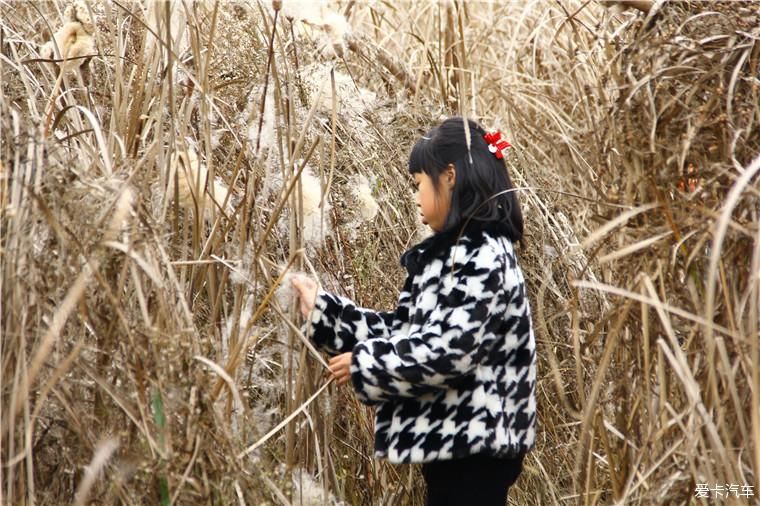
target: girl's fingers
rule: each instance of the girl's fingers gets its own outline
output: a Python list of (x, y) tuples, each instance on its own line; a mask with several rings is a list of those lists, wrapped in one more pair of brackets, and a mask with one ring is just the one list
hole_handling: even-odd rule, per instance
[(310, 290), (316, 287), (316, 283), (310, 278), (302, 275), (295, 275), (290, 279), (293, 286), (300, 290)]
[(317, 289), (316, 283), (308, 277), (298, 275), (294, 275), (291, 279), (291, 284), (296, 291), (300, 302), (300, 309), (305, 318), (307, 317), (313, 308), (316, 297)]
[(308, 283), (309, 279), (299, 276), (293, 276), (291, 279), (291, 284), (302, 296), (307, 293), (310, 287), (310, 283)]
[(351, 378), (351, 374), (349, 370), (341, 368), (342, 369), (330, 369), (330, 373), (335, 380), (341, 385), (347, 382)]
[(332, 375), (335, 379), (339, 385), (341, 385), (345, 383), (350, 379), (350, 375), (348, 371), (341, 371), (337, 372), (333, 372)]
[(331, 358), (328, 363), (328, 368), (332, 376), (335, 378), (339, 385), (346, 383), (350, 378), (351, 353), (349, 352)]

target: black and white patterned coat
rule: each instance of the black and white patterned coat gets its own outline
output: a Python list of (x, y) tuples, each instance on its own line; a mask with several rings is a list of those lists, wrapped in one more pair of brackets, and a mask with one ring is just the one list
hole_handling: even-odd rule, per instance
[(358, 307), (348, 299), (320, 290), (310, 319), (312, 339), (317, 346), (334, 354), (352, 351), (351, 378), (359, 399), (366, 404), (377, 405), (375, 431), (375, 454), (394, 463), (425, 462), (458, 458), (476, 454), (507, 457), (526, 452), (534, 445), (536, 409), (535, 398), (535, 344), (525, 283), (511, 242), (498, 228), (471, 225), (461, 237), (451, 234), (436, 234), (406, 252), (401, 258), (408, 275), (394, 312), (378, 312)]

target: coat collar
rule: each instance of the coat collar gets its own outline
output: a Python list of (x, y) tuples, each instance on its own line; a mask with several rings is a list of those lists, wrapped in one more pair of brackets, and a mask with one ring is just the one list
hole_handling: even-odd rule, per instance
[(482, 242), (485, 234), (495, 237), (501, 236), (508, 237), (507, 228), (503, 223), (491, 221), (486, 222), (472, 220), (463, 227), (459, 226), (436, 233), (411, 248), (401, 255), (400, 264), (407, 269), (409, 276), (419, 274), (430, 261), (436, 258), (445, 257), (453, 246), (457, 243)]

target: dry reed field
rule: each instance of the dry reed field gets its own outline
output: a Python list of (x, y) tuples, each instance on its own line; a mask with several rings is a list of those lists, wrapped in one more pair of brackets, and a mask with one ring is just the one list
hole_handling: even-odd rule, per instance
[(325, 358), (310, 345), (288, 286), (291, 271), (311, 273), (325, 287), (369, 307), (391, 309), (404, 277), (398, 256), (426, 233), (418, 222), (405, 159), (415, 139), (446, 115), (466, 115), (504, 133), (513, 145), (506, 159), (519, 193), (528, 230), (518, 253), (529, 285), (539, 359), (537, 444), (510, 496), (510, 504), (756, 504), (760, 495), (760, 58), (760, 4), (753, 2), (528, 0), (524, 1), (257, 1), (63, 0), (32, 2), (0, 0), (0, 504), (423, 505), (425, 488), (417, 466), (392, 466), (372, 458), (372, 411), (327, 378)]

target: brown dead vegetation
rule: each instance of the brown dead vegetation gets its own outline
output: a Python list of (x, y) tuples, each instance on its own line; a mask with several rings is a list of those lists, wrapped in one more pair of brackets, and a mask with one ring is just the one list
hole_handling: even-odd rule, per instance
[[(2, 274), (0, 361), (0, 504), (190, 504), (422, 504), (423, 490), (417, 469), (374, 461), (371, 450), (372, 412), (327, 381), (322, 358), (309, 347), (282, 281), (290, 269), (312, 272), (326, 287), (378, 308), (392, 306), (402, 275), (397, 256), (420, 237), (404, 165), (413, 139), (444, 115), (464, 114), (505, 132), (513, 146), (507, 161), (520, 193), (529, 232), (520, 256), (531, 290), (540, 361), (538, 442), (510, 499), (517, 504), (649, 504), (690, 502), (698, 483), (760, 486), (760, 387), (758, 329), (760, 318), (760, 239), (758, 193), (760, 139), (758, 13), (751, 2), (451, 2), (335, 3), (323, 9), (283, 1), (276, 12), (270, 2), (92, 2), (72, 11), (68, 2), (0, 2), (0, 267)], [(86, 5), (96, 52), (84, 73), (70, 65), (50, 65), (49, 42)]]

